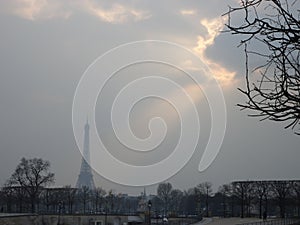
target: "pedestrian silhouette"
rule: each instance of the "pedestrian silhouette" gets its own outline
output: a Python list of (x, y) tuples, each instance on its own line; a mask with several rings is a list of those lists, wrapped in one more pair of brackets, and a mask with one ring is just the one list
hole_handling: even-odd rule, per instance
[(267, 212), (265, 210), (263, 213), (263, 220), (266, 221), (267, 217)]

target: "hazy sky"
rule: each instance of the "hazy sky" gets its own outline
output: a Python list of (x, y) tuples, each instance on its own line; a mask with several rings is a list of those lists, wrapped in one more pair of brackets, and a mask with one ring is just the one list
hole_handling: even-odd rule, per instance
[[(244, 60), (242, 48), (236, 48), (240, 39), (220, 32), (225, 22), (221, 15), (227, 10), (227, 6), (238, 4), (236, 0), (180, 0), (150, 1), (145, 0), (109, 1), (80, 0), (76, 1), (40, 0), (13, 0), (0, 2), (0, 75), (1, 79), (0, 86), (0, 147), (1, 151), (0, 168), (0, 182), (3, 183), (11, 174), (22, 157), (41, 157), (50, 161), (56, 176), (56, 185), (60, 186), (69, 184), (74, 185), (80, 169), (81, 156), (75, 141), (72, 128), (72, 103), (76, 87), (85, 70), (96, 58), (112, 48), (128, 42), (147, 39), (163, 40), (177, 43), (191, 50), (209, 66), (221, 84), (223, 89), (227, 108), (227, 128), (221, 151), (211, 166), (203, 174), (196, 171), (202, 153), (200, 147), (186, 167), (169, 180), (177, 188), (186, 189), (204, 181), (210, 181), (216, 186), (238, 179), (268, 179), (299, 178), (300, 163), (299, 137), (295, 136), (292, 131), (283, 129), (283, 125), (266, 121), (262, 122), (247, 116), (247, 112), (240, 112), (236, 105), (246, 99), (236, 90), (243, 85)], [(142, 137), (147, 135), (147, 121), (157, 113), (166, 118), (166, 122), (171, 128), (167, 137), (174, 141), (178, 135), (178, 127), (176, 114), (171, 107), (155, 99), (148, 99), (133, 110), (132, 117), (136, 120), (135, 127)], [(197, 107), (201, 115), (203, 134), (199, 141), (205, 145), (209, 134), (209, 112), (204, 97)], [(97, 121), (99, 133), (103, 132), (103, 141), (117, 151), (121, 146), (113, 139), (113, 135), (109, 132), (109, 124), (99, 115)], [(119, 192), (139, 193), (143, 188), (130, 188), (112, 183), (95, 174), (96, 184), (107, 189), (112, 188)], [(96, 108), (99, 112), (111, 103), (110, 98), (116, 90), (107, 90), (105, 98), (98, 102)], [(138, 77), (141, 72), (147, 68), (140, 68), (124, 71), (124, 77), (129, 74)], [(120, 154), (120, 157), (134, 164), (140, 164), (139, 156), (133, 157)], [(150, 161), (169, 154), (170, 149), (162, 147), (158, 155), (152, 155)], [(169, 69), (161, 68), (167, 75), (182, 76)], [(150, 107), (154, 105), (159, 105), (158, 112)], [(124, 81), (111, 81), (121, 85)], [(147, 188), (154, 193), (155, 187)]]

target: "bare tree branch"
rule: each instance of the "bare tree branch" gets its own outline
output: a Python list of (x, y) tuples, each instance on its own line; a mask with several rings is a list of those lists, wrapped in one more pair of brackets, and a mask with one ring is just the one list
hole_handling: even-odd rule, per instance
[[(300, 66), (299, 62), (300, 56), (300, 15), (299, 10), (295, 9), (299, 6), (299, 0), (291, 2), (283, 0), (241, 0), (240, 7), (229, 7), (229, 11), (224, 15), (228, 16), (227, 31), (234, 35), (241, 35), (244, 37), (241, 41), (240, 45), (244, 45), (244, 50), (246, 57), (245, 68), (246, 66), (246, 90), (238, 89), (247, 97), (247, 101), (243, 104), (237, 104), (242, 109), (251, 109), (254, 113), (249, 116), (255, 116), (262, 117), (262, 120), (267, 119), (279, 122), (286, 122), (285, 128), (290, 128), (294, 130), (296, 134), (300, 134), (299, 130), (300, 126)], [(249, 60), (257, 57), (261, 58), (261, 64), (256, 66), (250, 75)], [(233, 17), (239, 12), (243, 12), (244, 18), (242, 22), (237, 25), (233, 25)], [(257, 46), (257, 44), (265, 49), (258, 48), (250, 49), (249, 46)], [(253, 82), (253, 77), (258, 77), (258, 80)]]

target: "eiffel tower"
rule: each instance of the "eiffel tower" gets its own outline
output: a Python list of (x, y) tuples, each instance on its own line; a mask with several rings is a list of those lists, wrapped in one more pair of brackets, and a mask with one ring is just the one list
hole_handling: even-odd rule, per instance
[(89, 139), (89, 126), (88, 121), (87, 121), (84, 128), (84, 136), (83, 153), (84, 157), (82, 157), (82, 159), (80, 173), (77, 180), (76, 187), (77, 188), (81, 188), (84, 186), (88, 187), (91, 190), (95, 189), (95, 185), (92, 173), (92, 170), (90, 166), (90, 158)]

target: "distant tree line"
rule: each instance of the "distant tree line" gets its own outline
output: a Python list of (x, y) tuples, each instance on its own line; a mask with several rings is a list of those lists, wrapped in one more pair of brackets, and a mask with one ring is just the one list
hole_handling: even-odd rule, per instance
[(212, 183), (208, 182), (203, 182), (196, 186), (184, 191), (178, 189), (174, 189), (171, 183), (159, 183), (156, 195), (145, 196), (145, 192), (138, 196), (128, 196), (127, 194), (117, 193), (112, 190), (107, 191), (100, 187), (90, 191), (89, 187), (74, 188), (69, 185), (62, 187), (48, 187), (54, 183), (54, 174), (50, 172), (50, 163), (42, 159), (28, 159), (22, 158), (15, 171), (0, 190), (0, 206), (1, 212), (13, 213), (24, 213), (26, 212), (48, 214), (73, 214), (80, 213), (85, 214), (89, 213), (106, 214), (134, 214), (148, 211), (147, 201), (151, 200), (152, 204), (151, 211), (151, 216), (156, 218), (163, 217), (186, 217), (191, 216), (195, 217), (210, 216), (237, 217), (250, 217), (254, 216), (262, 218), (264, 214), (271, 216), (283, 217), (300, 216), (300, 181), (296, 180), (268, 181), (236, 181), (229, 184), (225, 184), (220, 186), (217, 192), (213, 193)]
[(266, 215), (278, 216), (278, 215), (282, 218), (296, 216), (300, 217), (300, 180), (269, 180), (267, 181), (237, 181), (232, 183), (229, 189), (229, 195), (235, 196), (238, 201), (240, 208), (240, 213), (241, 217), (247, 216), (248, 218), (251, 214), (256, 209), (260, 218), (262, 218), (264, 212)]
[[(209, 182), (205, 182), (201, 183), (195, 187), (183, 192), (179, 190), (173, 190), (167, 187), (172, 185), (160, 184), (158, 187), (158, 194), (156, 198), (163, 202), (164, 210), (165, 211), (175, 215), (182, 214), (195, 214), (208, 217), (211, 216), (234, 217), (256, 217), (263, 218), (263, 215), (282, 218), (300, 216), (300, 180), (269, 180), (265, 181), (236, 181), (229, 184), (221, 185), (216, 193), (213, 193), (212, 184)], [(163, 191), (164, 195), (169, 194), (166, 196), (161, 196), (159, 188), (169, 189), (169, 192)], [(183, 193), (174, 196), (181, 196), (178, 198), (174, 198), (172, 194), (174, 191)], [(177, 211), (172, 201), (179, 205), (179, 211)]]

